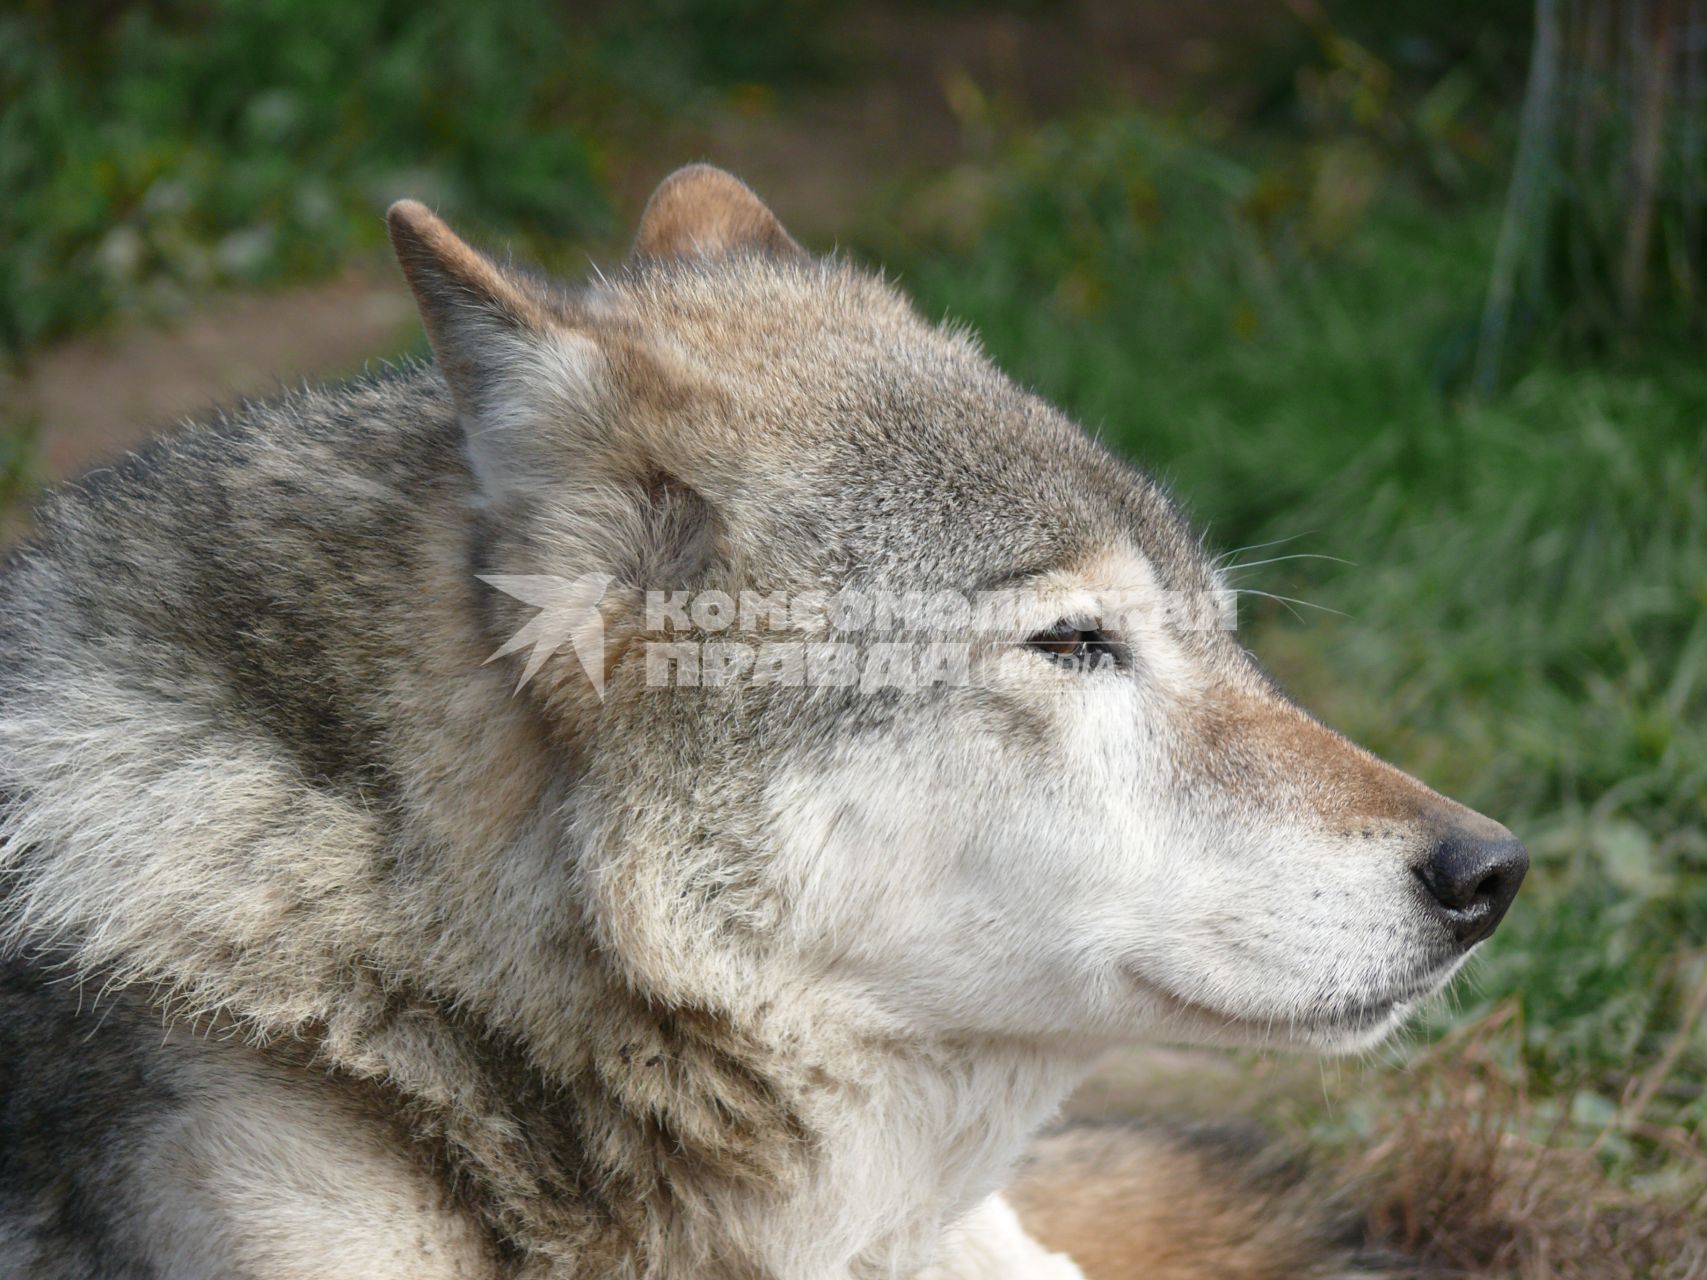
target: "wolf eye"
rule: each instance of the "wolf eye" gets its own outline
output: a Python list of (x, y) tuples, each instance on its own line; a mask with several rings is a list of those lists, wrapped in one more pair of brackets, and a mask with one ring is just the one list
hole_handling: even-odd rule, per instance
[(1070, 619), (1062, 619), (1046, 630), (1033, 635), (1025, 642), (1027, 647), (1058, 664), (1086, 670), (1096, 669), (1104, 665), (1123, 665), (1125, 653), (1122, 646), (1101, 630), (1083, 628)]

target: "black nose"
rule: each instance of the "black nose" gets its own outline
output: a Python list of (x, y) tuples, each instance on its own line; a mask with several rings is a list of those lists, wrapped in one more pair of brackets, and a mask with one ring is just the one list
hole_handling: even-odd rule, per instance
[(1427, 861), (1416, 873), (1431, 897), (1431, 906), (1466, 950), (1491, 935), (1512, 902), (1528, 868), (1528, 855), (1522, 843), (1500, 828), (1498, 836), (1471, 835), (1463, 831), (1450, 832), (1439, 840)]

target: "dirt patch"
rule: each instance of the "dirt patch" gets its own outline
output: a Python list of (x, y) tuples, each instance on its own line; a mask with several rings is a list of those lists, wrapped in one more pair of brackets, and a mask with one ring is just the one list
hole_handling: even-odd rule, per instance
[(67, 341), (41, 354), (15, 390), (20, 414), (41, 424), (41, 466), (49, 476), (60, 477), (133, 447), (174, 422), (218, 404), (268, 394), (298, 382), (348, 374), (373, 355), (397, 351), (409, 341), (415, 329), (414, 309), (400, 279), (374, 272), (352, 272), (336, 280), (284, 292), (217, 297), (185, 321), (168, 328), (135, 326)]

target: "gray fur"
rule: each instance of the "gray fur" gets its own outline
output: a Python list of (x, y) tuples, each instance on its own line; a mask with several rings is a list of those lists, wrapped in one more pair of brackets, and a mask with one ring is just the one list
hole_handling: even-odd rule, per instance
[[(930, 1258), (943, 1227), (985, 1194), (1110, 1030), (1091, 1018), (1019, 1032), (955, 1010), (955, 991), (906, 991), (947, 1014), (934, 1034), (862, 1002), (873, 963), (840, 929), (812, 933), (778, 857), (778, 779), (845, 772), (847, 753), (899, 743), (986, 737), (1002, 769), (1050, 758), (1059, 730), (1031, 704), (990, 691), (645, 690), (638, 660), (617, 660), (601, 701), (562, 655), (518, 693), (514, 664), (486, 660), (528, 617), (479, 575), (611, 572), (620, 582), (670, 588), (963, 587), (1067, 570), (1132, 544), (1160, 586), (1210, 598), (1219, 590), (1196, 538), (1161, 492), (991, 367), (965, 335), (927, 325), (883, 282), (841, 261), (809, 259), (737, 193), (713, 190), (763, 244), (665, 257), (681, 227), (655, 226), (652, 255), (574, 293), (495, 269), (417, 213), (394, 214), (395, 234), (452, 388), (425, 366), (251, 405), (191, 427), (53, 494), (0, 581), (0, 938), (12, 958), (5, 998), (6, 1126), (0, 1140), (0, 1253), (9, 1274), (51, 1280), (160, 1276), (736, 1277), (906, 1274)], [(1202, 678), (1263, 705), (1293, 758), (1177, 728), (1197, 798), (1258, 792), (1257, 810), (1393, 813), (1395, 842), (1446, 804), (1281, 704), (1228, 634), (1204, 627), (1177, 638)], [(1006, 961), (973, 929), (964, 953), (990, 973)], [(1403, 973), (1430, 972), (1446, 953), (1430, 933)], [(1331, 786), (1295, 784), (1297, 758), (1317, 759)], [(234, 1129), (244, 1106), (281, 1118), (271, 1130)], [(633, 634), (634, 600), (616, 601), (612, 635)], [(350, 1143), (311, 1158), (334, 1128)], [(874, 1171), (906, 1168), (922, 1191)], [(369, 1187), (344, 1198), (301, 1188)]]

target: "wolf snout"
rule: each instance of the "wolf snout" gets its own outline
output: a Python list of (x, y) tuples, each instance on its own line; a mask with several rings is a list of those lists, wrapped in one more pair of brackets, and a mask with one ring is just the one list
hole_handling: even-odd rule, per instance
[(1483, 819), (1487, 831), (1456, 828), (1439, 835), (1426, 861), (1415, 872), (1427, 892), (1430, 906), (1465, 950), (1488, 937), (1506, 914), (1527, 871), (1530, 860), (1523, 844), (1504, 828)]

